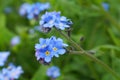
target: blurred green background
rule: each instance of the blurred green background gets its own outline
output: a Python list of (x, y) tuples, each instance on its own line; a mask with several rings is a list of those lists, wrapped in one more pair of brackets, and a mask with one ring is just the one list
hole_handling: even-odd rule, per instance
[[(97, 64), (95, 62), (88, 59), (83, 56), (73, 55), (67, 54), (63, 55), (58, 58), (54, 58), (49, 66), (46, 66), (39, 64), (35, 57), (35, 49), (34, 47), (37, 42), (38, 44), (38, 39), (40, 38), (44, 38), (52, 36), (52, 35), (62, 37), (65, 41), (65, 42), (69, 44), (68, 41), (66, 41), (64, 37), (58, 35), (56, 32), (52, 31), (50, 33), (46, 34), (38, 32), (33, 33), (35, 34), (31, 34), (30, 35), (29, 30), (36, 26), (31, 23), (33, 22), (28, 20), (24, 17), (21, 17), (18, 12), (19, 11), (19, 7), (25, 2), (31, 3), (40, 2), (49, 2), (51, 5), (51, 9), (50, 7), (49, 11), (61, 11), (61, 15), (63, 15), (72, 20), (73, 22), (71, 35), (72, 39), (82, 46), (85, 50), (92, 51), (96, 57), (100, 59), (108, 65), (120, 75), (120, 23), (120, 0), (0, 0), (0, 51), (11, 51), (11, 55), (10, 55), (8, 60), (7, 63), (12, 62), (17, 65), (21, 65), (23, 67), (24, 73), (20, 78), (19, 80), (50, 80), (46, 75), (46, 69), (50, 66), (55, 65), (61, 68), (61, 76), (55, 80), (116, 80), (111, 74), (107, 72)], [(11, 47), (10, 42), (11, 38), (17, 35), (21, 36), (21, 42), (18, 46)], [(102, 6), (103, 1), (109, 4), (109, 9), (107, 12)], [(10, 7), (11, 11), (8, 13), (6, 13), (5, 9)], [(84, 41), (79, 42), (81, 37), (84, 37)]]

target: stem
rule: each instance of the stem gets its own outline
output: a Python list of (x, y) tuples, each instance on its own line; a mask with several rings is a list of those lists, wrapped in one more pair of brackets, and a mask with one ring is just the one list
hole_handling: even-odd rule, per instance
[(104, 69), (110, 73), (115, 77), (116, 77), (116, 79), (120, 80), (120, 78), (118, 74), (117, 75), (115, 71), (114, 71), (107, 65), (103, 62), (92, 55), (88, 53), (85, 52), (84, 55), (88, 57), (92, 60), (101, 65)]
[(66, 38), (77, 50), (83, 51), (83, 49), (76, 43), (68, 36), (59, 30), (57, 28), (56, 30)]
[(83, 49), (75, 42), (69, 37), (65, 34), (59, 30), (57, 29), (56, 29), (59, 33), (65, 37), (76, 49), (80, 51), (74, 51), (72, 52), (81, 54), (82, 51), (82, 54), (89, 58), (90, 59), (94, 61), (100, 65), (107, 71), (113, 75), (116, 79), (120, 80), (120, 78), (118, 74), (115, 73), (117, 72), (115, 72), (107, 65), (103, 62), (92, 55), (87, 52)]

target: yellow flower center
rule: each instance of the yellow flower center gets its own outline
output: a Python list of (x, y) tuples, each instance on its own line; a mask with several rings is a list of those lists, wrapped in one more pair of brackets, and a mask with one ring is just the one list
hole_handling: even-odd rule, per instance
[(51, 52), (47, 51), (44, 53), (48, 56), (50, 53)]
[(57, 51), (57, 48), (55, 47), (52, 49), (55, 51)]

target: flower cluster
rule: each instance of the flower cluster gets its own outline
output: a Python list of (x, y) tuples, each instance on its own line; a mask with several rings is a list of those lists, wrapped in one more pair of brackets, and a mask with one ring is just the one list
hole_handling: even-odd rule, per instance
[(0, 80), (12, 80), (20, 78), (19, 77), (23, 72), (22, 68), (20, 67), (22, 66), (19, 66), (17, 67), (12, 64), (9, 64), (8, 68), (3, 68), (1, 72), (0, 70)]
[(40, 23), (40, 27), (41, 26), (44, 28), (49, 28), (56, 27), (57, 29), (64, 30), (65, 28), (69, 28), (72, 23), (70, 20), (71, 19), (68, 19), (64, 16), (59, 15), (62, 13), (58, 12), (46, 12), (45, 14), (41, 16), (41, 19), (39, 23)]
[(19, 14), (22, 16), (27, 16), (28, 19), (33, 19), (33, 18), (37, 19), (39, 14), (40, 14), (40, 12), (45, 10), (49, 8), (50, 6), (50, 4), (48, 3), (37, 3), (39, 2), (32, 4), (25, 3), (22, 5), (21, 6), (19, 10)]
[(48, 69), (46, 73), (47, 75), (48, 76), (54, 79), (60, 76), (60, 69), (58, 67), (54, 66), (53, 66), (49, 68)]
[(0, 52), (0, 66), (4, 66), (5, 62), (10, 54), (10, 52), (6, 51), (8, 52)]
[(61, 55), (65, 53), (67, 51), (63, 48), (67, 46), (67, 44), (64, 44), (62, 39), (61, 38), (55, 39), (57, 38), (53, 36), (49, 39), (50, 38), (45, 39), (41, 38), (39, 40), (40, 43), (35, 45), (35, 49), (36, 51), (35, 55), (37, 58), (37, 60), (41, 61), (43, 63), (49, 63), (54, 56), (56, 57), (60, 57), (59, 56), (60, 53)]

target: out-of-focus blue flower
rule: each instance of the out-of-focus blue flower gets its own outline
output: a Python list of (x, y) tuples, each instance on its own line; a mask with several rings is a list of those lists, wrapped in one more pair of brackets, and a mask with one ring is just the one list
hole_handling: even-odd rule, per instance
[(6, 7), (4, 10), (5, 13), (8, 14), (12, 12), (12, 8), (10, 7)]
[(39, 21), (40, 25), (42, 25), (44, 27), (49, 28), (56, 27), (57, 29), (64, 30), (65, 28), (69, 28), (72, 23), (71, 21), (64, 16), (60, 16), (60, 12), (47, 12), (43, 15), (42, 16), (40, 22)]
[(48, 68), (47, 72), (47, 76), (48, 76), (54, 79), (55, 78), (59, 77), (60, 75), (60, 69), (58, 67), (54, 66), (53, 66), (49, 68)]
[(103, 8), (107, 11), (109, 10), (109, 4), (104, 2), (102, 4)]
[(10, 54), (10, 52), (6, 51), (8, 52), (0, 52), (0, 66), (4, 66), (5, 62)]
[(50, 4), (48, 3), (41, 3), (37, 2), (37, 3), (31, 5), (31, 9), (29, 9), (27, 17), (29, 19), (38, 18), (38, 16), (40, 12), (45, 10), (49, 8), (50, 6)]
[(53, 56), (58, 57), (59, 57), (59, 54), (64, 54), (66, 52), (64, 48), (64, 47), (68, 46), (67, 45), (63, 43), (62, 39), (58, 38), (57, 40), (56, 37), (52, 36), (52, 37), (48, 39), (49, 38), (45, 39), (41, 38), (39, 39), (39, 43), (35, 45), (35, 49), (36, 51), (35, 55), (37, 58), (37, 60), (42, 61), (46, 63), (49, 63), (53, 57)]
[(31, 5), (27, 3), (25, 3), (21, 5), (19, 10), (19, 14), (22, 16), (28, 15), (27, 14), (30, 9), (31, 9)]
[(20, 67), (22, 66), (19, 66), (17, 67), (12, 64), (9, 64), (8, 68), (3, 68), (1, 72), (0, 73), (0, 80), (9, 80), (18, 79), (19, 77), (23, 72), (22, 68)]
[(46, 10), (50, 8), (50, 3), (46, 2), (48, 3), (41, 3), (40, 11), (41, 10), (42, 11)]
[(21, 16), (25, 16), (26, 15), (28, 19), (33, 19), (33, 18), (37, 19), (39, 14), (41, 13), (39, 12), (41, 12), (48, 9), (49, 7), (50, 9), (50, 4), (48, 3), (41, 3), (37, 2), (33, 4), (24, 3), (20, 8), (19, 13)]
[(19, 44), (20, 42), (21, 41), (19, 36), (16, 36), (12, 38), (11, 41), (11, 45), (14, 46)]

